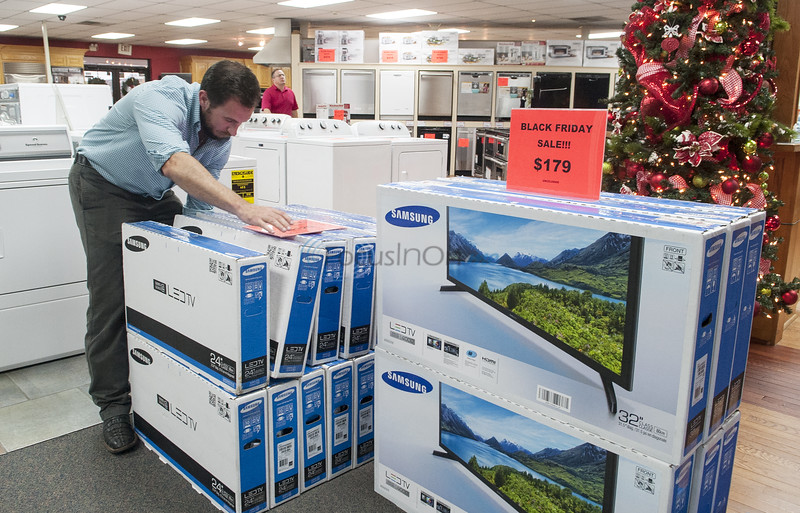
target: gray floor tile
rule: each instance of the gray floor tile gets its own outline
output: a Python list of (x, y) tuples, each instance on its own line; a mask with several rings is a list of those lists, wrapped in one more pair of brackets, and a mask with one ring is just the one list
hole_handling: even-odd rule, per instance
[(75, 388), (47, 396), (27, 401), (3, 408), (0, 418), (0, 443), (9, 452), (97, 424), (100, 420), (97, 409), (85, 393)]
[(6, 373), (0, 374), (0, 411), (5, 407), (22, 402), (28, 399), (26, 396)]
[(47, 396), (62, 391), (86, 385), (90, 380), (85, 355), (82, 354), (58, 360), (11, 371), (6, 373), (30, 400)]

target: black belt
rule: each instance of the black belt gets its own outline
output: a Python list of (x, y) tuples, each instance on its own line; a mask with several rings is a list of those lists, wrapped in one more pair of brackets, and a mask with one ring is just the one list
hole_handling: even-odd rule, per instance
[(88, 159), (82, 154), (78, 153), (77, 152), (74, 161), (77, 164), (82, 165), (88, 167), (92, 167), (92, 165)]

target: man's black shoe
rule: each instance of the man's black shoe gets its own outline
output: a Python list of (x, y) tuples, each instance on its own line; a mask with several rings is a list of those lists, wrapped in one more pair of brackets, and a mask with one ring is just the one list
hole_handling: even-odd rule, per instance
[(134, 447), (138, 443), (138, 438), (132, 427), (129, 414), (123, 414), (106, 419), (103, 423), (103, 438), (105, 446), (110, 453), (117, 454), (126, 451)]

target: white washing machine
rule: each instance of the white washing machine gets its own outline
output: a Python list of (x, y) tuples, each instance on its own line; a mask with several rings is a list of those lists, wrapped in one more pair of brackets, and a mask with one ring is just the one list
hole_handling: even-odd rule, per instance
[(72, 144), (67, 126), (0, 126), (0, 252), (0, 372), (83, 352), (88, 300), (85, 257), (70, 201), (67, 180), (72, 161)]
[(283, 125), (294, 118), (284, 114), (256, 113), (246, 122), (242, 124), (236, 136), (232, 137), (231, 155), (249, 157), (256, 160), (256, 170), (254, 184), (254, 196), (256, 205), (277, 206), (286, 204), (286, 144), (287, 136), (280, 133)]
[[(231, 189), (248, 202), (255, 203), (255, 177), (257, 165), (257, 160), (254, 158), (235, 155), (231, 154), (227, 162), (220, 172), (219, 182)], [(173, 190), (178, 198), (185, 204), (187, 200), (187, 193), (177, 185), (173, 185)]]
[(396, 182), (425, 180), (448, 176), (447, 164), (448, 142), (442, 139), (414, 138), (408, 129), (402, 122), (381, 120), (367, 120), (354, 123), (352, 128), (354, 134), (360, 137), (387, 137), (391, 142), (391, 181)]
[(287, 203), (306, 205), (371, 216), (375, 216), (377, 207), (377, 185), (392, 182), (391, 169), (391, 141), (384, 137), (355, 137), (352, 133), (349, 126), (338, 120), (305, 119), (287, 132)]

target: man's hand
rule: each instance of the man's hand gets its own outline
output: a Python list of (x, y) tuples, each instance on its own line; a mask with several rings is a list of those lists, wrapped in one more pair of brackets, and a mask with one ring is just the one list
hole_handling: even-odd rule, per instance
[(258, 226), (265, 229), (271, 233), (276, 229), (283, 231), (287, 230), (292, 222), (291, 217), (284, 212), (278, 209), (270, 207), (256, 205), (245, 202), (235, 213), (239, 219), (248, 224)]

